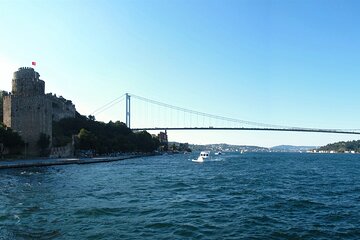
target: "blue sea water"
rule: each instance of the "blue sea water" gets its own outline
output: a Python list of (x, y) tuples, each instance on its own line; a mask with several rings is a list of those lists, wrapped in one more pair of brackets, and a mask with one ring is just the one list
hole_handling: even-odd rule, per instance
[(221, 156), (213, 156), (211, 160), (203, 163), (195, 163), (190, 160), (197, 157), (195, 153), (191, 155), (173, 155), (149, 157), (116, 162), (85, 165), (72, 165), (35, 168), (0, 170), (0, 239), (248, 239), (360, 239), (360, 155), (350, 154), (246, 153), (227, 153)]

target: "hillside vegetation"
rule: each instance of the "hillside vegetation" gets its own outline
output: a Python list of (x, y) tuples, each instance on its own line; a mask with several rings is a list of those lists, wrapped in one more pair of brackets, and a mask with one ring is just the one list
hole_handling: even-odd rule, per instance
[[(24, 147), (24, 143), (22, 139), (18, 133), (14, 132), (11, 128), (7, 128), (3, 123), (0, 123), (0, 144), (2, 144), (2, 151), (5, 147), (6, 148), (10, 151), (9, 152), (8, 154), (20, 154)], [(2, 152), (0, 153), (1, 155), (2, 153)]]
[(71, 142), (74, 135), (78, 137), (75, 145), (76, 149), (85, 150), (92, 150), (100, 154), (118, 152), (151, 152), (157, 149), (159, 145), (158, 139), (151, 136), (148, 132), (144, 131), (134, 133), (123, 123), (118, 121), (106, 123), (95, 121), (94, 117), (90, 116), (88, 118), (77, 113), (75, 118), (71, 118), (63, 119), (58, 122), (54, 122), (53, 127), (53, 146), (63, 146)]
[(360, 140), (349, 141), (345, 142), (343, 141), (330, 144), (327, 145), (319, 148), (318, 151), (326, 151), (345, 152), (349, 152), (351, 151), (360, 152)]

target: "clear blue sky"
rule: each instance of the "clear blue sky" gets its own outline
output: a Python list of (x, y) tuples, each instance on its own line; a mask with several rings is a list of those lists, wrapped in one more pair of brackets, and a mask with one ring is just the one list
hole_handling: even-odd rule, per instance
[[(175, 105), (208, 113), (265, 123), (305, 127), (360, 129), (359, 95), (360, 57), (360, 1), (304, 0), (300, 1), (242, 0), (178, 0), (50, 1), (0, 1), (0, 89), (10, 91), (12, 74), (18, 67), (31, 65), (32, 60), (37, 62), (36, 69), (46, 83), (46, 91), (55, 93), (73, 101), (80, 113), (88, 115), (102, 105), (127, 92)], [(271, 146), (281, 144), (306, 145), (321, 145), (336, 141), (357, 139), (357, 136), (320, 134), (253, 132), (170, 132), (170, 140), (184, 141), (194, 143), (226, 143)], [(96, 117), (99, 121), (124, 120), (124, 110), (118, 106)]]

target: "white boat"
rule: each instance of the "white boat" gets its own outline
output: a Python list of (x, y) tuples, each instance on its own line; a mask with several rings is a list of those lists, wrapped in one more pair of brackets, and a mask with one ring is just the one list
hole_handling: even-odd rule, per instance
[(215, 155), (222, 155), (222, 152), (220, 151), (218, 152), (216, 152)]
[(196, 162), (204, 162), (205, 159), (209, 158), (210, 154), (210, 151), (202, 151), (197, 159), (194, 159), (191, 161)]

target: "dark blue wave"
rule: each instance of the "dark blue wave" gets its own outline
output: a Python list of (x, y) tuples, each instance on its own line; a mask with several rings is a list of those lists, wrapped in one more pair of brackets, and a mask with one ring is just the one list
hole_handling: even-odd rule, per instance
[(134, 159), (128, 161), (78, 166), (65, 166), (4, 170), (0, 170), (0, 240), (5, 239), (360, 239), (360, 155), (352, 154), (319, 154), (253, 153), (239, 154), (233, 153), (220, 156), (201, 164), (192, 162), (196, 155), (176, 155)]

